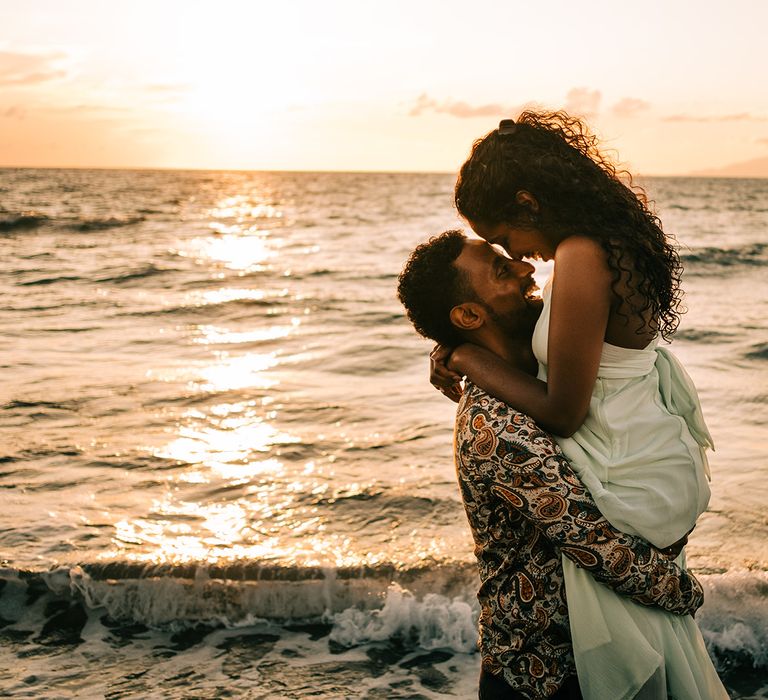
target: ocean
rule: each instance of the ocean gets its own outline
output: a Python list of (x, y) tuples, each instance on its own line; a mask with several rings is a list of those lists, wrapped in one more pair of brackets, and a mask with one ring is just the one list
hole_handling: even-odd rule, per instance
[[(427, 343), (414, 334), (395, 296), (396, 277), (412, 248), (434, 233), (462, 226), (452, 206), (453, 175), (399, 174), (0, 169), (0, 440), (0, 695), (23, 698), (471, 698), (476, 696), (476, 573), (470, 537), (455, 480), (451, 442), (455, 406), (429, 385)], [(768, 698), (768, 326), (768, 180), (650, 178), (643, 181), (666, 227), (680, 242), (687, 310), (672, 346), (695, 381), (717, 449), (711, 456), (713, 500), (689, 539), (688, 559), (708, 594), (696, 619), (733, 698)], [(537, 266), (540, 285), (549, 268)]]

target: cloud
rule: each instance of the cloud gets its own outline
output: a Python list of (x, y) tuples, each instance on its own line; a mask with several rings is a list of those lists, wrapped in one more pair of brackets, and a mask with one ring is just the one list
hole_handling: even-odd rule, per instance
[[(439, 101), (424, 93), (418, 97), (409, 110), (409, 116), (419, 116), (428, 112), (450, 115), (459, 118), (492, 117), (514, 116), (525, 109), (537, 106), (532, 102), (515, 105), (492, 103), (473, 105), (463, 101), (449, 100)], [(600, 90), (583, 87), (575, 87), (568, 91), (562, 108), (569, 113), (590, 119), (595, 118), (599, 112), (602, 99), (602, 94)], [(618, 117), (631, 117), (650, 108), (650, 102), (637, 98), (628, 97), (620, 100), (611, 108)]]
[(628, 118), (636, 116), (637, 114), (650, 108), (650, 103), (642, 99), (629, 97), (627, 98), (623, 98), (613, 106), (612, 110), (615, 115), (622, 118)]
[(515, 115), (524, 108), (520, 106), (507, 106), (497, 103), (485, 104), (474, 106), (462, 101), (447, 100), (440, 102), (422, 93), (409, 111), (409, 116), (419, 116), (427, 112), (446, 114), (459, 118), (470, 118), (491, 116), (497, 118), (506, 115)]
[(178, 98), (184, 93), (189, 92), (190, 86), (186, 84), (169, 84), (151, 84), (143, 86), (144, 91), (152, 95), (154, 99), (166, 100), (174, 100)]
[(585, 87), (577, 87), (570, 90), (567, 94), (564, 108), (569, 114), (582, 116), (590, 118), (597, 114), (602, 96), (600, 90), (591, 90)]
[(700, 115), (678, 114), (662, 117), (662, 120), (668, 122), (693, 122), (697, 123), (712, 122), (758, 121), (768, 121), (768, 117), (761, 116), (748, 113), (734, 113), (736, 114), (718, 115)]
[(0, 117), (5, 118), (14, 119), (24, 119), (26, 116), (26, 110), (18, 105), (14, 105), (1, 111), (0, 112)]
[(59, 52), (42, 55), (28, 54), (0, 51), (0, 85), (8, 86), (17, 85), (21, 86), (41, 83), (65, 77), (66, 72), (56, 67), (55, 63), (66, 56)]
[(166, 84), (150, 84), (145, 86), (145, 89), (150, 92), (158, 92), (162, 93), (171, 92), (182, 92), (188, 90), (189, 86), (185, 84), (174, 84), (168, 83)]
[(125, 113), (133, 111), (132, 108), (125, 106), (109, 105), (81, 103), (81, 104), (68, 105), (49, 107), (48, 111), (52, 112), (69, 113)]

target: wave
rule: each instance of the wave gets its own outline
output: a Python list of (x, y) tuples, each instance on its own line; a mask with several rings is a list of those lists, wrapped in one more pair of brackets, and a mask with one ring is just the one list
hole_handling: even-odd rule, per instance
[(768, 264), (768, 244), (760, 243), (754, 243), (736, 248), (707, 247), (694, 249), (688, 252), (681, 252), (680, 256), (684, 266), (688, 269), (692, 268), (695, 273), (697, 267), (703, 266), (712, 267), (762, 266)]
[(132, 217), (114, 217), (85, 219), (78, 222), (69, 224), (69, 228), (83, 232), (96, 231), (129, 226), (143, 222), (146, 218), (143, 216), (136, 216)]
[(107, 270), (108, 274), (93, 278), (76, 275), (60, 275), (48, 277), (42, 277), (26, 281), (18, 282), (18, 286), (38, 286), (51, 285), (63, 282), (77, 282), (121, 284), (154, 276), (178, 271), (172, 268), (163, 268), (151, 263), (146, 264), (132, 269), (125, 269)]
[(98, 231), (135, 225), (146, 220), (146, 216), (119, 216), (101, 217), (70, 220), (64, 219), (54, 219), (42, 213), (31, 211), (30, 212), (6, 213), (0, 218), (0, 232), (10, 232), (36, 229), (47, 223), (53, 223), (61, 226), (66, 229), (82, 232)]
[(760, 344), (756, 344), (752, 346), (751, 350), (745, 353), (744, 356), (746, 359), (755, 360), (768, 360), (768, 343), (764, 343)]
[(61, 276), (49, 277), (43, 277), (28, 281), (20, 282), (16, 283), (20, 286), (38, 286), (54, 284), (61, 282), (78, 281), (82, 279), (80, 276), (72, 275), (59, 275)]
[(418, 600), (431, 593), (450, 599), (474, 599), (476, 569), (472, 562), (453, 562), (450, 567), (441, 567), (430, 561), (421, 566), (402, 568), (390, 563), (343, 567), (287, 566), (251, 561), (215, 565), (185, 564), (148, 564), (121, 560), (87, 564), (41, 572), (8, 569), (0, 570), (0, 591), (3, 597), (10, 595), (22, 599), (34, 592), (83, 602), (87, 607), (104, 609), (110, 617), (158, 627), (178, 623), (195, 624), (214, 621), (227, 626), (236, 626), (255, 618), (288, 622), (331, 617), (353, 608), (362, 612), (377, 610), (393, 582)]
[[(341, 375), (362, 377), (379, 375), (384, 365), (389, 373), (407, 369), (412, 366), (413, 360), (409, 354), (403, 352), (393, 341), (386, 345), (380, 344), (364, 343), (352, 348), (348, 348), (343, 355), (338, 355), (328, 360), (325, 366), (326, 370)], [(381, 362), (372, 362), (372, 358), (382, 358)]]
[(404, 314), (398, 309), (394, 311), (369, 311), (365, 309), (358, 313), (348, 313), (349, 322), (356, 328), (366, 327), (379, 328), (395, 323), (403, 323), (405, 318)]
[(142, 310), (130, 310), (117, 312), (115, 316), (138, 317), (144, 317), (184, 315), (193, 314), (199, 319), (202, 314), (208, 314), (220, 321), (224, 319), (230, 320), (233, 315), (239, 311), (251, 312), (256, 309), (272, 309), (277, 306), (281, 306), (289, 303), (279, 297), (271, 296), (262, 298), (246, 298), (228, 299), (220, 301), (201, 301), (187, 304), (171, 305), (158, 308)]
[(82, 402), (74, 399), (58, 401), (37, 400), (33, 401), (13, 399), (0, 406), (4, 410), (14, 410), (18, 409), (25, 410), (29, 409), (50, 411), (48, 410), (57, 410), (72, 411), (77, 410)]
[(0, 232), (10, 232), (14, 231), (34, 229), (39, 227), (46, 223), (50, 219), (46, 215), (34, 212), (24, 212), (13, 214), (0, 219)]
[(123, 283), (176, 271), (172, 269), (161, 268), (151, 263), (148, 263), (137, 268), (123, 271), (118, 270), (113, 273), (102, 277), (96, 278), (92, 281), (99, 283), (111, 283), (118, 284)]
[(748, 661), (753, 667), (768, 667), (768, 572), (750, 571), (738, 571), (699, 577), (705, 589), (705, 604), (697, 614), (696, 619), (709, 649), (714, 658), (720, 662), (720, 667), (739, 660)]
[[(478, 614), (476, 566), (470, 561), (427, 561), (415, 567), (402, 567), (389, 563), (342, 567), (300, 566), (248, 561), (217, 565), (187, 564), (146, 564), (124, 560), (112, 560), (41, 572), (0, 569), (0, 602), (6, 618), (9, 610), (34, 606), (42, 596), (98, 611), (123, 624), (178, 629), (209, 625), (237, 628), (263, 619), (286, 625), (320, 622), (330, 625), (330, 640), (343, 647), (396, 638), (416, 639), (422, 648), (446, 648), (465, 653), (474, 650)], [(705, 603), (696, 618), (708, 647), (720, 668), (737, 664), (768, 669), (768, 572), (744, 570), (699, 576), (706, 593)], [(54, 627), (50, 618), (42, 622), (43, 630)], [(65, 606), (47, 604), (47, 609), (60, 610)], [(79, 613), (71, 624), (85, 618)]]
[(683, 329), (676, 332), (674, 338), (676, 340), (683, 340), (693, 342), (699, 342), (703, 341), (712, 342), (726, 342), (736, 338), (736, 334), (707, 329), (694, 329)]

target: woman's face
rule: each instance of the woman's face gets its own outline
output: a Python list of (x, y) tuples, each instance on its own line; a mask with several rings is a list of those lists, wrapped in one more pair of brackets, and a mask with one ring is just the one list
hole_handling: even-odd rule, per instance
[(476, 234), (492, 245), (500, 245), (514, 259), (530, 258), (546, 260), (550, 260), (554, 257), (556, 245), (547, 238), (537, 229), (502, 223), (490, 225), (469, 221), (469, 225)]

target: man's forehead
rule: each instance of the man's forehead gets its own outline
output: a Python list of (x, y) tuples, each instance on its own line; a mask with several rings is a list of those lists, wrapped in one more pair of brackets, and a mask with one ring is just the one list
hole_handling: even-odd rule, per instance
[(476, 239), (467, 239), (464, 244), (462, 251), (456, 261), (458, 266), (466, 270), (475, 267), (479, 264), (486, 264), (491, 263), (499, 255), (494, 250), (492, 246), (485, 241)]

